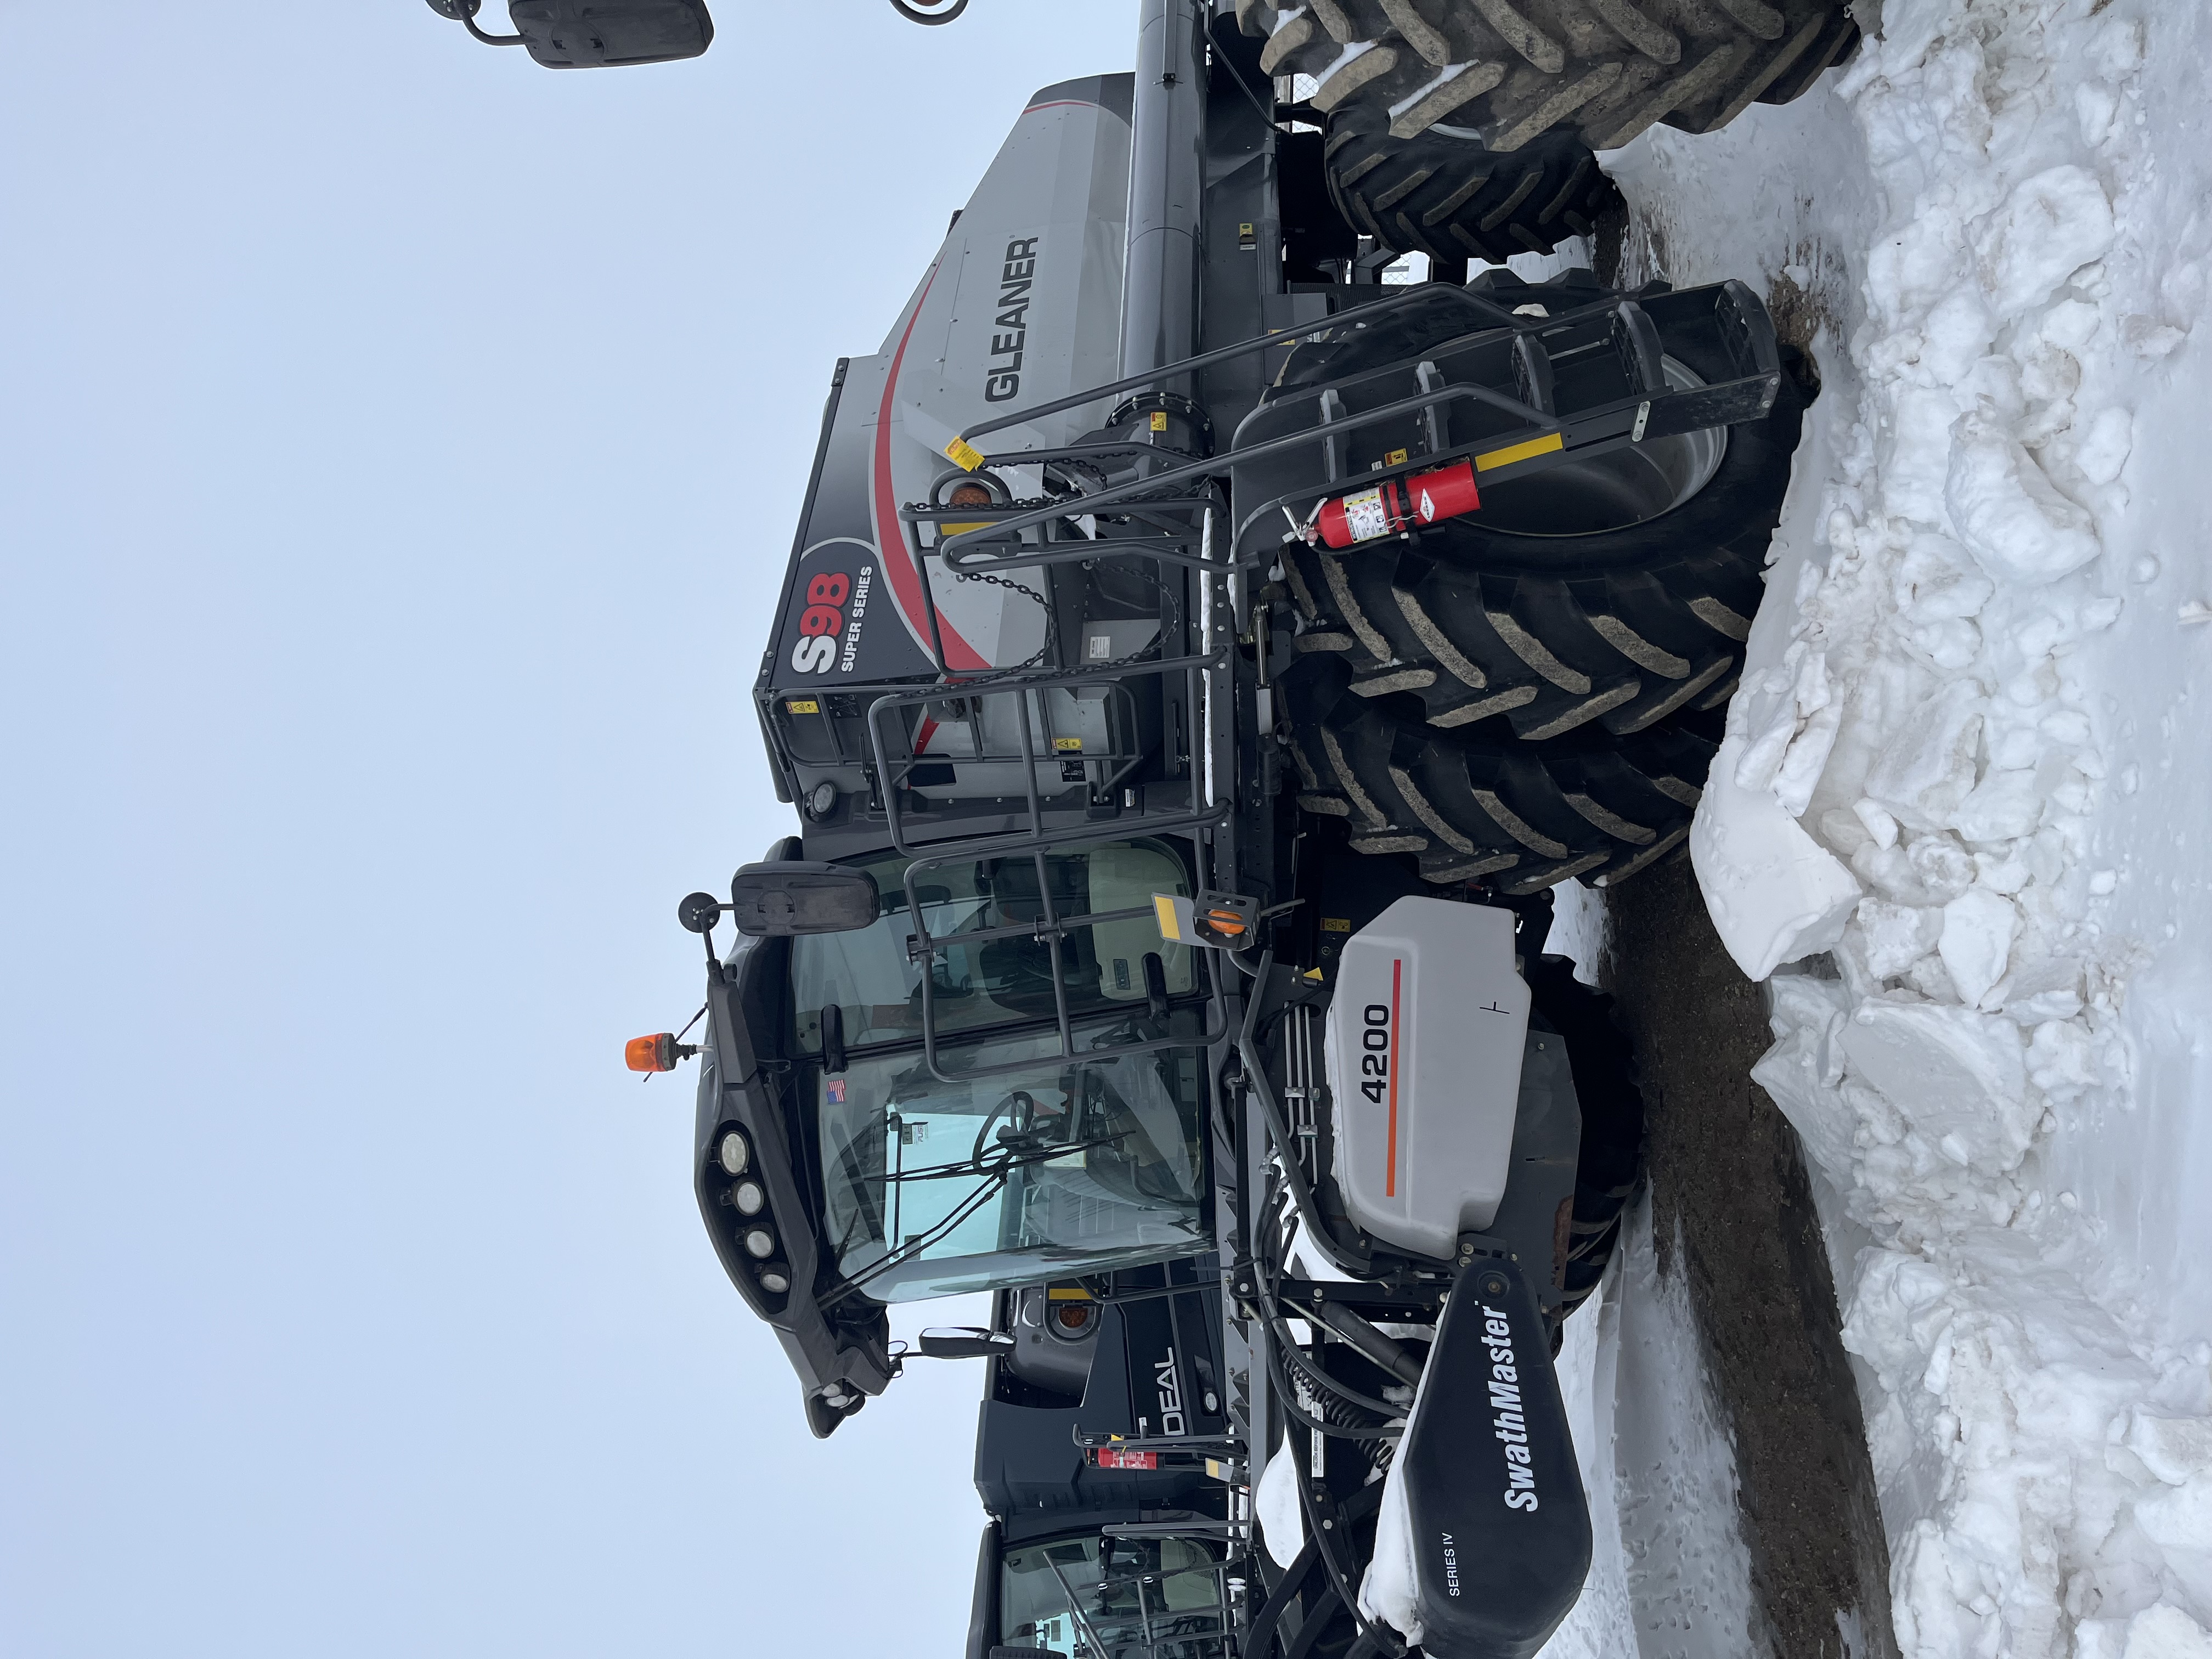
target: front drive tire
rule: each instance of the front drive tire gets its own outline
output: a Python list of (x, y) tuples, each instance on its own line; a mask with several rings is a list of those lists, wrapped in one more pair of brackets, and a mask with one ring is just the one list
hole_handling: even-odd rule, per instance
[(1409, 137), (1441, 122), (1468, 130), (1493, 151), (1513, 152), (1557, 127), (1571, 130), (1592, 149), (1618, 148), (1657, 122), (1700, 134), (1724, 126), (1753, 102), (1786, 103), (1805, 93), (1825, 70), (1849, 60), (1860, 36), (1845, 0), (1237, 0), (1243, 32), (1266, 40), (1259, 64), (1267, 75), (1316, 76), (1315, 107), (1328, 113), (1358, 107), (1375, 112), (1396, 137)]

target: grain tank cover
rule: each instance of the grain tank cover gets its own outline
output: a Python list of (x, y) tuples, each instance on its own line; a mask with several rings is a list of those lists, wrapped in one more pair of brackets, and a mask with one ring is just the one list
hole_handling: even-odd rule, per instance
[(1419, 1255), (1449, 1261), (1460, 1233), (1486, 1230), (1495, 1217), (1509, 1174), (1531, 992), (1515, 968), (1515, 917), (1504, 909), (1410, 896), (1396, 901), (1345, 945), (1327, 1025), (1327, 1064), (1336, 1120), (1336, 1177), (1352, 1218), (1376, 1238)]
[[(848, 687), (934, 677), (939, 653), (954, 672), (1016, 666), (1033, 658), (1045, 641), (1047, 614), (1036, 582), (969, 580), (918, 554), (920, 532), (899, 518), (903, 505), (933, 501), (961, 472), (945, 451), (963, 428), (1027, 404), (1046, 403), (1115, 377), (1129, 166), (1132, 79), (1127, 74), (1087, 77), (1040, 89), (1030, 100), (875, 356), (852, 359), (842, 371), (796, 545), (767, 666), (773, 696), (805, 702)], [(1072, 442), (1104, 421), (1113, 400), (1022, 422), (992, 438), (1005, 451)], [(1046, 492), (1039, 468), (1010, 465), (991, 476), (994, 494), (1029, 500)]]

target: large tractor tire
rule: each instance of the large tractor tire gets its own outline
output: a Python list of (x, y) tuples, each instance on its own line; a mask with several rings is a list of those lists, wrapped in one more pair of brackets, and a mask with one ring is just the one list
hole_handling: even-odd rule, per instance
[(1548, 252), (1567, 236), (1590, 234), (1601, 216), (1625, 209), (1618, 188), (1600, 169), (1592, 152), (1571, 129), (1557, 129), (1506, 155), (1491, 151), (1469, 135), (1438, 126), (1405, 140), (1392, 137), (1386, 112), (1362, 104), (1330, 118), (1323, 167), (1330, 199), (1346, 221), (1386, 247), (1452, 261), (1475, 259), (1500, 264), (1516, 254)]
[(1306, 0), (1280, 6), (1271, 0), (1237, 0), (1237, 20), (1246, 33), (1266, 39), (1260, 64), (1269, 76), (1311, 75), (1319, 84), (1311, 101), (1324, 112), (1360, 104), (1379, 112), (1392, 135), (1404, 139), (1445, 122), (1498, 152), (1515, 152), (1553, 129), (1567, 126), (1593, 149), (1621, 146), (1656, 121), (1696, 133), (1723, 127), (1753, 102), (1786, 103), (1806, 91), (1822, 71), (1847, 60), (1860, 36), (1846, 0)]
[(1444, 732), (1424, 722), (1411, 699), (1361, 697), (1342, 665), (1323, 659), (1305, 663), (1284, 681), (1301, 811), (1346, 819), (1351, 848), (1364, 854), (1413, 854), (1423, 878), (1439, 885), (1480, 879), (1507, 896), (1533, 894), (1572, 877), (1599, 884), (1623, 879), (1662, 856), (1685, 840), (1715, 745), (1710, 738), (1675, 724), (1622, 740), (1596, 730), (1541, 745), (1522, 743), (1496, 721)]
[[(1285, 579), (1304, 622), (1299, 650), (1340, 656), (1351, 669), (1352, 696), (1415, 698), (1429, 726), (1447, 731), (1502, 717), (1522, 740), (1552, 739), (1594, 722), (1618, 736), (1648, 731), (1674, 714), (1719, 708), (1734, 689), (1763, 586), (1764, 560), (1784, 502), (1806, 398), (1801, 356), (1785, 347), (1782, 388), (1765, 418), (1724, 431), (1662, 440), (1484, 489), (1480, 510), (1399, 539), (1336, 553), (1298, 544), (1285, 548)], [(1403, 330), (1387, 325), (1299, 349), (1284, 371), (1286, 385), (1307, 374), (1332, 379), (1407, 353)], [(1603, 295), (1588, 271), (1571, 271), (1539, 285), (1486, 276), (1477, 285), (1507, 306), (1545, 305), (1556, 313)], [(1730, 372), (1711, 345), (1662, 336), (1671, 373), (1713, 381)]]

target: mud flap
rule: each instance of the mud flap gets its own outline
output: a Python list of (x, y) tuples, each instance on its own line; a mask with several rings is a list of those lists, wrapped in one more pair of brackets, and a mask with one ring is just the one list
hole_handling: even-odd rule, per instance
[[(1587, 1502), (1534, 1287), (1509, 1258), (1475, 1254), (1459, 1274), (1441, 1321), (1411, 1421), (1398, 1451), (1410, 1523), (1416, 1609), (1430, 1659), (1524, 1659), (1538, 1651), (1577, 1599), (1592, 1560), (1592, 1534)], [(1471, 1240), (1478, 1252), (1494, 1242)]]

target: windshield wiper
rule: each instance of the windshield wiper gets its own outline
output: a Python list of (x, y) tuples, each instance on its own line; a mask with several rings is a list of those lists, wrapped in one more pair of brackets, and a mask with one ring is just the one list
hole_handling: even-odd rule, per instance
[(825, 1310), (890, 1269), (911, 1260), (946, 1237), (1001, 1192), (1017, 1170), (1125, 1139), (1126, 1132), (1097, 1140), (1040, 1149), (1025, 1154), (1014, 1154), (884, 1176), (887, 1182), (921, 1178), (941, 1178), (954, 1175), (982, 1176), (982, 1183), (936, 1224), (915, 1236), (860, 1273), (847, 1278), (818, 1303)]
[(945, 1164), (923, 1166), (915, 1170), (886, 1173), (879, 1178), (887, 1183), (951, 1178), (963, 1176), (993, 1176), (1000, 1170), (1042, 1162), (1109, 1145), (1127, 1138), (1136, 1131), (1126, 1128), (1114, 1133), (1081, 1141), (1035, 1147), (1001, 1157), (986, 1156)]

